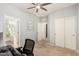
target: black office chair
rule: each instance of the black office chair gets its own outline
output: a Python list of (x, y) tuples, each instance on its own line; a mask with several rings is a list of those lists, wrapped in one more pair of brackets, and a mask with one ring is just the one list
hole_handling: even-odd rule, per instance
[(21, 47), (17, 48), (18, 51), (22, 53), (20, 54), (26, 54), (28, 56), (34, 56), (33, 51), (35, 43), (35, 41), (30, 39), (25, 39), (25, 44), (23, 48)]

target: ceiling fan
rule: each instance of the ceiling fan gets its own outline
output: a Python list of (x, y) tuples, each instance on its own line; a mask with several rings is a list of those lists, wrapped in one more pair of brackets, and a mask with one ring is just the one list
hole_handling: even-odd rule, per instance
[(33, 3), (31, 4), (35, 6), (31, 7), (30, 7), (26, 9), (31, 9), (35, 8), (36, 12), (37, 13), (39, 9), (41, 9), (45, 11), (47, 11), (47, 9), (43, 7), (48, 5), (52, 3), (42, 3), (44, 4), (37, 3)]

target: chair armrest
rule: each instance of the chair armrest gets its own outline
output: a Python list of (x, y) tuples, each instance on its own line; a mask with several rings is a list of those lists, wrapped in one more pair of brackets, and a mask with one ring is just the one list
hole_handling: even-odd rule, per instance
[(20, 47), (16, 48), (21, 54), (23, 51), (23, 47)]

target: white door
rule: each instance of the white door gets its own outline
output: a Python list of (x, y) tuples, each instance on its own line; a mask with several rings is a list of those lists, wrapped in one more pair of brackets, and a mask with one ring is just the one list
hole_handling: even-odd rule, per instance
[(45, 40), (46, 38), (46, 23), (38, 23), (38, 41), (41, 40)]
[(46, 40), (46, 23), (42, 23), (42, 30), (41, 28), (42, 32), (42, 37), (43, 35), (42, 39), (45, 40)]
[(38, 23), (38, 41), (42, 40), (42, 36), (41, 29), (42, 28), (41, 23)]
[(64, 47), (64, 18), (59, 18), (55, 19), (55, 42), (56, 46)]
[(65, 20), (65, 47), (73, 50), (76, 50), (76, 21), (75, 17), (66, 17)]

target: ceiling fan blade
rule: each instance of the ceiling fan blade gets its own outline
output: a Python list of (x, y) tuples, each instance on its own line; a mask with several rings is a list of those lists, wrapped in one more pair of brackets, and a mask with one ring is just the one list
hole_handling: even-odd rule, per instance
[(45, 11), (46, 11), (48, 10), (43, 7), (39, 7)]
[(38, 11), (38, 9), (36, 9), (36, 14)]
[(45, 6), (50, 4), (52, 3), (43, 3), (45, 4), (41, 4), (41, 6)]
[(34, 7), (28, 7), (30, 8), (26, 8), (29, 9), (36, 8)]
[(31, 4), (35, 5), (37, 4), (33, 3)]

